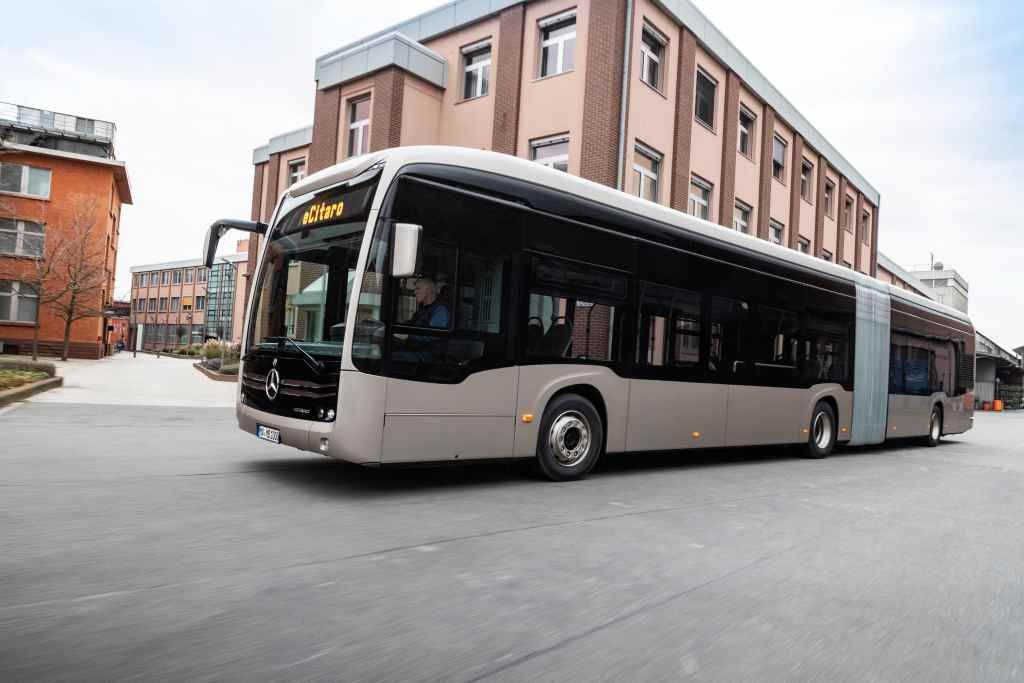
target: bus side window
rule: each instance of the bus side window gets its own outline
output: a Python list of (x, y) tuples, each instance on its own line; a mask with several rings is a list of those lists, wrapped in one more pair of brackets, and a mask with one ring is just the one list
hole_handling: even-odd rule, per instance
[(641, 365), (660, 367), (696, 367), (700, 362), (701, 316), (702, 310), (700, 293), (643, 282), (640, 285), (640, 319), (638, 360)]
[(711, 339), (708, 364), (708, 369), (727, 378), (746, 373), (743, 365), (745, 360), (742, 340), (744, 332), (743, 325), (750, 307), (747, 303), (733, 299), (714, 296), (711, 300), (711, 321), (710, 325)]

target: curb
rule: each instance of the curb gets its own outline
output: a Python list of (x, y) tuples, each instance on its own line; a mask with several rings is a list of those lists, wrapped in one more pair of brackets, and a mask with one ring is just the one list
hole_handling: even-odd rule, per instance
[(11, 389), (0, 391), (0, 407), (16, 402), (24, 400), (34, 395), (59, 387), (63, 385), (63, 377), (56, 376)]
[(206, 376), (214, 381), (229, 382), (238, 382), (238, 375), (227, 375), (211, 371), (205, 368), (200, 363), (194, 363), (193, 367)]

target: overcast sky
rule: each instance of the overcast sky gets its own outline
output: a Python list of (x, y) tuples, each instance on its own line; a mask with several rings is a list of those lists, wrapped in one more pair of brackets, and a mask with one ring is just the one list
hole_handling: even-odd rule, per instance
[[(904, 266), (929, 263), (929, 254), (955, 268), (970, 282), (970, 312), (978, 328), (1007, 348), (1024, 344), (1024, 242), (1018, 219), (1023, 172), (1024, 3), (921, 0), (797, 1), (697, 0), (702, 10), (881, 193), (880, 242), (882, 251)], [(438, 0), (409, 0), (216, 3), (180, 1), (160, 3), (129, 1), (48, 4), (44, 22), (33, 3), (17, 2), (4, 9), (5, 32), (0, 47), (0, 100), (114, 121), (118, 128), (117, 157), (127, 162), (135, 203), (123, 213), (117, 293), (127, 298), (130, 265), (196, 257), (207, 225), (216, 217), (249, 217), (252, 179), (251, 150), (273, 135), (312, 123), (315, 56), (442, 3)]]

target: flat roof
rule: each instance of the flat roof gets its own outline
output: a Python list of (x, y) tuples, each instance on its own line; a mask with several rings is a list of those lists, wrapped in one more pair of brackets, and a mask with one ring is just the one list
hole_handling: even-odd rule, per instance
[(877, 255), (877, 262), (878, 266), (882, 267), (897, 277), (914, 287), (917, 293), (930, 299), (934, 298), (931, 293), (929, 288), (914, 275), (895, 262), (882, 252), (878, 250)]
[[(155, 271), (198, 266), (204, 266), (204, 259), (199, 258), (190, 259), (134, 266), (130, 267), (130, 273)], [(245, 261), (248, 259), (247, 253), (236, 253), (223, 256), (218, 259), (223, 258), (234, 263)]]
[[(355, 79), (388, 65), (386, 55), (374, 54), (371, 48), (392, 35), (397, 35), (429, 52), (421, 43), (490, 17), (523, 0), (454, 0), (317, 57), (314, 76), (321, 90), (346, 81)], [(652, 0), (663, 10), (691, 31), (702, 46), (725, 66), (733, 71), (790, 126), (794, 128), (812, 148), (825, 155), (831, 164), (860, 190), (875, 207), (880, 206), (880, 194), (867, 180), (725, 36), (690, 0)], [(350, 60), (344, 69), (338, 65), (362, 50), (368, 51), (365, 59)]]
[(282, 152), (311, 144), (313, 128), (311, 125), (282, 133), (271, 138), (267, 144), (253, 149), (253, 164), (268, 162), (271, 154)]
[(110, 167), (113, 172), (120, 199), (123, 204), (133, 204), (131, 188), (127, 173), (125, 162), (119, 160), (45, 148), (15, 143), (4, 142), (0, 141), (0, 148), (31, 154), (35, 154), (106, 166)]
[[(405, 164), (420, 163), (446, 164), (498, 174), (545, 186), (669, 225), (684, 232), (691, 233), (734, 245), (742, 249), (765, 257), (816, 270), (861, 286), (888, 293), (892, 296), (970, 325), (970, 318), (964, 313), (915, 293), (882, 282), (872, 277), (810, 255), (694, 217), (661, 204), (655, 203), (574, 175), (555, 170), (526, 159), (490, 151), (448, 146), (408, 146), (388, 149), (353, 158), (312, 174), (287, 189), (284, 194), (291, 197), (298, 197), (343, 181), (380, 160), (386, 160), (392, 174)], [(380, 209), (381, 198), (378, 194), (373, 209)]]

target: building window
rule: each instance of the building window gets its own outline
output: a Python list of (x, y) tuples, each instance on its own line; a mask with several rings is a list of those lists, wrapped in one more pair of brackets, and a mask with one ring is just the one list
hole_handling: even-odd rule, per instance
[(642, 32), (640, 48), (641, 54), (641, 80), (659, 91), (662, 87), (663, 73), (662, 64), (665, 50), (666, 40), (653, 27), (645, 26)]
[(352, 157), (361, 155), (369, 152), (370, 104), (370, 97), (366, 97), (349, 103), (349, 125), (348, 156)]
[(847, 196), (844, 203), (844, 208), (842, 220), (844, 229), (851, 232), (853, 231), (852, 221), (853, 207), (853, 199)]
[(822, 250), (821, 258), (829, 262), (833, 261), (833, 253), (827, 250)]
[(139, 287), (148, 287), (148, 273), (141, 273), (138, 275), (139, 281)]
[(148, 301), (148, 312), (156, 312), (157, 308), (157, 298), (150, 298)]
[(714, 122), (715, 97), (717, 85), (715, 81), (703, 71), (698, 68), (696, 80), (696, 92), (695, 115), (698, 120), (713, 129)]
[(184, 312), (191, 312), (193, 308), (192, 297), (181, 297), (181, 310)]
[(136, 304), (135, 308), (136, 312), (144, 312), (146, 307), (146, 300), (141, 298), (136, 300)]
[(799, 237), (798, 240), (798, 251), (805, 254), (810, 254), (810, 242), (807, 238)]
[(33, 323), (37, 321), (38, 305), (38, 296), (35, 290), (30, 284), (18, 281), (0, 281), (0, 321)]
[(540, 56), (540, 77), (545, 77), (560, 74), (574, 69), (574, 54), (576, 39), (576, 20), (575, 11), (560, 14), (540, 22), (541, 35)]
[(568, 172), (569, 150), (569, 137), (563, 135), (531, 141), (531, 158), (536, 162), (559, 171)]
[(0, 219), (0, 254), (41, 258), (43, 254), (45, 228), (43, 224), (22, 220)]
[(205, 296), (196, 296), (195, 311), (205, 311)]
[(167, 310), (168, 301), (167, 297), (160, 297), (159, 302), (159, 312), (166, 312)]
[(463, 99), (470, 99), (487, 95), (489, 91), (489, 87), (491, 67), (491, 45), (485, 42), (476, 44), (463, 49)]
[(852, 263), (844, 259), (842, 265), (848, 269), (852, 269)]
[(754, 141), (753, 135), (755, 119), (754, 115), (745, 108), (741, 106), (739, 116), (738, 151), (745, 156), (752, 158), (753, 153)]
[(752, 209), (749, 205), (737, 200), (734, 209), (734, 229), (745, 234), (749, 234)]
[(658, 179), (662, 155), (654, 150), (638, 144), (635, 149), (633, 167), (633, 184), (632, 193), (637, 196), (657, 203), (658, 197)]
[(706, 220), (710, 220), (710, 203), (712, 191), (712, 184), (695, 175), (691, 179), (688, 206), (688, 213), (696, 217)]
[(784, 183), (785, 179), (786, 152), (787, 144), (783, 139), (778, 136), (774, 136), (773, 143), (772, 173), (774, 178)]
[(784, 225), (772, 219), (769, 222), (770, 233), (769, 236), (770, 241), (774, 244), (783, 244)]
[(181, 284), (182, 280), (182, 271), (180, 270), (173, 271), (173, 276), (172, 283), (178, 285), (176, 284)]
[(190, 284), (193, 282), (194, 274), (194, 270), (191, 268), (184, 270), (184, 280), (185, 284)]
[(51, 170), (12, 163), (0, 163), (0, 192), (16, 193), (41, 198), (50, 198)]
[(834, 193), (835, 187), (831, 180), (826, 180), (825, 187), (825, 194), (824, 198), (825, 204), (825, 213), (830, 217), (834, 217)]
[(870, 230), (869, 226), (870, 220), (870, 214), (864, 210), (861, 215), (861, 240), (863, 244), (868, 244), (870, 240)]
[(204, 267), (198, 267), (197, 270), (197, 283), (203, 283), (207, 282), (208, 274), (208, 270)]
[(170, 282), (170, 271), (161, 271), (161, 285), (168, 285)]
[(306, 173), (306, 159), (296, 159), (288, 162), (288, 185), (291, 186), (303, 179)]
[(170, 300), (170, 312), (177, 312), (179, 308), (179, 297), (172, 297)]
[(800, 189), (801, 197), (809, 202), (813, 201), (813, 194), (812, 192), (814, 167), (812, 163), (803, 158), (801, 166)]

